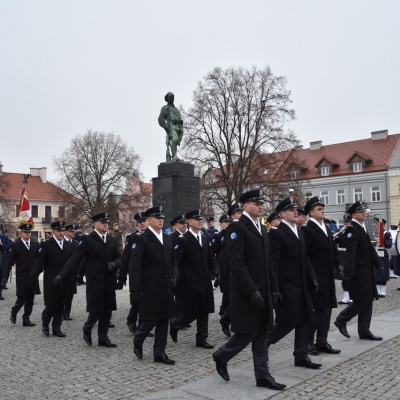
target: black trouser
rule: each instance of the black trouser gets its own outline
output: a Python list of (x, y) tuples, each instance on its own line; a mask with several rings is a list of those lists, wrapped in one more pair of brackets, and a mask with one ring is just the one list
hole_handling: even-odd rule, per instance
[(165, 319), (157, 320), (141, 321), (137, 332), (133, 341), (135, 346), (142, 347), (144, 341), (152, 329), (155, 327), (155, 332), (153, 350), (153, 357), (159, 357), (165, 355), (165, 349), (167, 344), (168, 328), (168, 324), (169, 320)]
[(175, 319), (171, 323), (171, 327), (175, 329), (179, 330), (184, 328), (195, 320), (197, 320), (197, 324), (196, 343), (201, 343), (207, 339), (208, 335), (208, 323), (209, 313), (194, 315), (188, 315), (182, 314)]
[(251, 343), (252, 343), (252, 349), (255, 377), (257, 380), (269, 377), (270, 375), (268, 367), (268, 353), (266, 340), (267, 336), (267, 331), (260, 331), (262, 332), (246, 333), (237, 333), (233, 334), (226, 344), (220, 347), (215, 353), (219, 360), (226, 364), (241, 351)]
[(230, 308), (229, 293), (225, 292), (223, 292), (222, 296), (222, 300), (220, 308), (219, 315), (221, 316), (220, 321), (221, 325), (225, 326), (229, 326), (231, 322), (230, 313)]
[(42, 324), (45, 326), (49, 326), (51, 319), (52, 321), (52, 328), (53, 332), (59, 330), (61, 328), (64, 305), (60, 300), (59, 303), (55, 305), (47, 306), (45, 306), (45, 308), (42, 313)]
[(372, 305), (372, 301), (368, 302), (363, 302), (353, 301), (353, 303), (350, 303), (345, 309), (341, 311), (337, 317), (338, 323), (347, 323), (358, 314), (358, 331), (359, 335), (363, 335), (370, 332), (370, 326), (372, 315), (372, 311), (373, 307)]
[[(315, 319), (311, 325), (311, 329), (310, 344), (314, 344), (315, 339), (315, 347), (321, 347), (327, 345), (328, 343), (327, 337), (329, 332), (332, 309), (329, 309), (321, 311), (314, 311)], [(316, 338), (315, 336), (316, 333)]]
[(104, 311), (102, 312), (89, 312), (87, 320), (84, 324), (84, 328), (86, 332), (90, 333), (97, 320), (98, 322), (98, 339), (103, 340), (108, 339), (108, 331), (112, 313), (111, 311)]
[(17, 296), (17, 299), (14, 305), (11, 310), (12, 315), (17, 315), (17, 314), (24, 305), (24, 313), (22, 317), (23, 321), (29, 319), (30, 316), (32, 312), (34, 300), (34, 294), (33, 292), (29, 294), (22, 296)]
[(132, 305), (128, 315), (127, 318), (127, 323), (128, 325), (133, 324), (135, 324), (135, 326), (138, 319), (139, 308), (139, 304), (135, 304), (133, 305)]
[(295, 358), (295, 362), (300, 361), (308, 357), (308, 349), (310, 333), (310, 323), (305, 324), (291, 325), (281, 325), (277, 324), (273, 326), (272, 330), (267, 334), (267, 338), (268, 344), (274, 344), (284, 337), (294, 329), (295, 329), (295, 333), (294, 350), (293, 354)]
[(63, 315), (69, 316), (71, 312), (73, 298), (74, 294), (73, 294), (65, 301), (64, 312), (63, 310)]

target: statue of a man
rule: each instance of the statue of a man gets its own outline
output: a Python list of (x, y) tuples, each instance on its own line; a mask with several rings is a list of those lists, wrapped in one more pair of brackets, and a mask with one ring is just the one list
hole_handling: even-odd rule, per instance
[(167, 135), (166, 140), (166, 161), (179, 161), (179, 158), (177, 156), (177, 147), (181, 142), (183, 134), (183, 123), (179, 109), (174, 106), (174, 94), (170, 92), (165, 96), (166, 105), (162, 107), (158, 120), (159, 125), (165, 129)]

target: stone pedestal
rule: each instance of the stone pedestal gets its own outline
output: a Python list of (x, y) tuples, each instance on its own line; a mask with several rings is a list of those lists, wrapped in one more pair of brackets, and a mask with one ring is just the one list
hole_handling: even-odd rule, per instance
[(200, 178), (194, 176), (194, 165), (186, 162), (178, 162), (165, 162), (158, 165), (158, 177), (153, 179), (153, 206), (158, 206), (160, 197), (163, 196), (166, 203), (163, 209), (165, 216), (164, 230), (168, 227), (171, 220), (176, 216), (180, 214), (185, 214), (189, 211), (200, 207)]

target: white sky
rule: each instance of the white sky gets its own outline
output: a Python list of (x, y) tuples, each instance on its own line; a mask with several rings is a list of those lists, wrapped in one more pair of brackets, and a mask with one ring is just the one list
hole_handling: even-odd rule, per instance
[(201, 0), (140, 1), (128, 0), (0, 0), (0, 160), (5, 171), (28, 173), (30, 167), (47, 167), (49, 177), (54, 180), (53, 159), (69, 146), (71, 138), (90, 129), (118, 134), (143, 157), (142, 170), (146, 182), (157, 175), (157, 165), (165, 160), (165, 145), (164, 132), (157, 122), (159, 111), (164, 104), (164, 95), (169, 91), (175, 92), (175, 105), (190, 106), (193, 91), (204, 75), (215, 67), (245, 67), (270, 65), (274, 74), (286, 76), (297, 116), (287, 127), (295, 131), (305, 147), (312, 141), (321, 140), (326, 144), (370, 137), (370, 131), (386, 129), (392, 134), (400, 132), (399, 110), (400, 78), (400, 2), (396, 0), (337, 0), (333, 1), (287, 0)]

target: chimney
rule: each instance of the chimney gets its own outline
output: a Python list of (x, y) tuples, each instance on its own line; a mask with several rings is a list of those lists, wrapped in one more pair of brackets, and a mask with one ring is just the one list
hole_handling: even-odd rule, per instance
[(315, 142), (310, 142), (310, 150), (319, 150), (322, 146), (322, 141), (313, 141)]
[(298, 150), (303, 149), (303, 145), (296, 145), (295, 148), (295, 150)]
[(371, 132), (371, 140), (376, 140), (387, 139), (388, 137), (388, 130), (382, 130), (378, 131), (375, 131)]
[(0, 177), (2, 175), (3, 171), (3, 165), (0, 160)]
[(30, 175), (33, 176), (38, 176), (40, 177), (42, 182), (45, 183), (47, 183), (47, 167), (43, 167), (39, 168), (30, 168)]

